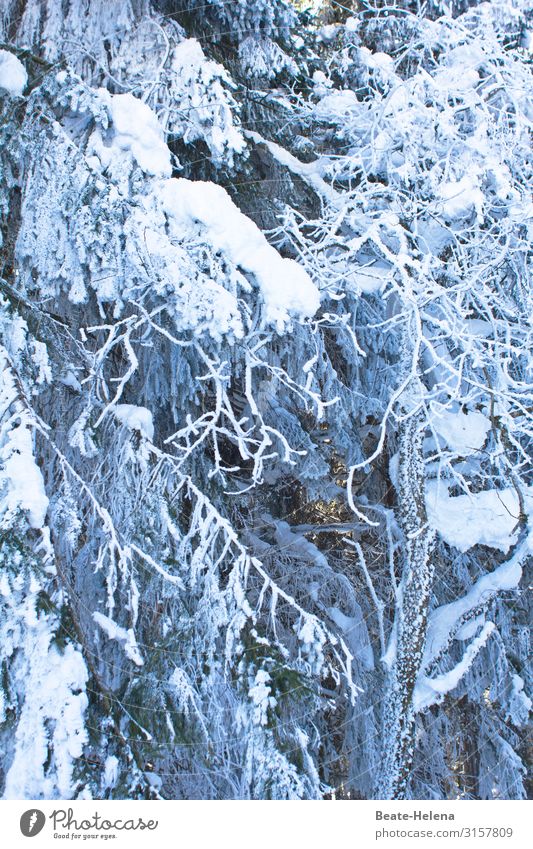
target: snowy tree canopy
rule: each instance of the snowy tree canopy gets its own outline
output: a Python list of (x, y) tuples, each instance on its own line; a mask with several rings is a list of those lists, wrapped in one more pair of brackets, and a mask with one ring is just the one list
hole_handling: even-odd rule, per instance
[(531, 10), (523, 0), (375, 3), (155, 0), (6, 0), (0, 11), (0, 525), (1, 790), (5, 799), (322, 799), (326, 798), (521, 799), (528, 794), (525, 751), (530, 708), (529, 604), (525, 576), (533, 551), (533, 390)]

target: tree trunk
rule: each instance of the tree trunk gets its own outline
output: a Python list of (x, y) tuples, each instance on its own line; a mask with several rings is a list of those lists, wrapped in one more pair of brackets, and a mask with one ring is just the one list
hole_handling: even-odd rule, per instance
[(434, 533), (428, 526), (424, 493), (424, 466), (422, 450), (424, 432), (421, 415), (413, 415), (401, 425), (399, 466), (400, 522), (405, 538), (405, 556), (404, 571), (399, 592), (399, 608), (397, 612), (397, 647), (394, 661), (390, 670), (388, 691), (383, 714), (383, 767), (376, 794), (378, 798), (405, 798), (414, 748), (415, 717), (412, 697), (417, 678), (420, 673), (426, 634), (428, 611), (434, 569), (431, 556)]

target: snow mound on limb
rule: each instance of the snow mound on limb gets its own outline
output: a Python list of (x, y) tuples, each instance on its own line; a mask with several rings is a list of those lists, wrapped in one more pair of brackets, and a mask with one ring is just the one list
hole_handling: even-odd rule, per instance
[[(517, 493), (513, 488), (486, 490), (471, 494), (450, 497), (446, 483), (442, 481), (433, 481), (428, 484), (426, 494), (426, 502), (429, 524), (438, 532), (445, 542), (464, 553), (476, 545), (483, 545), (507, 553), (518, 537), (520, 506)], [(533, 493), (529, 489), (525, 499), (528, 512), (533, 511)]]
[(256, 225), (240, 211), (223, 188), (213, 183), (200, 181), (193, 182), (185, 179), (170, 179), (160, 185), (163, 209), (175, 222), (190, 228), (192, 224), (199, 225), (204, 237), (214, 251), (219, 252), (228, 258), (230, 262), (255, 277), (265, 305), (265, 322), (275, 324), (279, 332), (290, 322), (290, 317), (303, 318), (312, 317), (318, 308), (320, 301), (318, 290), (304, 269), (294, 260), (282, 257), (268, 242)]
[(464, 412), (460, 411), (454, 412), (447, 410), (442, 410), (434, 413), (432, 420), (432, 425), (437, 433), (447, 444), (451, 450), (462, 456), (467, 456), (473, 452), (480, 450), (483, 446), (491, 427), (490, 419), (482, 413), (475, 411)]
[[(131, 166), (139, 166), (148, 179), (124, 226), (128, 235), (126, 251), (133, 245), (133, 253), (139, 253), (139, 244), (148, 249), (170, 287), (176, 291), (180, 303), (176, 313), (180, 329), (206, 330), (216, 339), (227, 333), (241, 338), (243, 331), (238, 302), (239, 290), (250, 291), (252, 283), (256, 283), (264, 305), (263, 318), (266, 325), (274, 325), (279, 333), (291, 326), (291, 319), (311, 318), (319, 308), (320, 299), (318, 290), (303, 267), (294, 260), (282, 257), (269, 243), (257, 226), (238, 209), (224, 188), (214, 183), (172, 178), (171, 154), (156, 116), (149, 106), (130, 94), (113, 95), (102, 89), (98, 91), (98, 104), (90, 106), (93, 116), (98, 105), (103, 108), (103, 118), (91, 134), (86, 152), (86, 159), (91, 170), (98, 172), (124, 196), (130, 194)], [(199, 238), (230, 270), (223, 275), (229, 286), (198, 272), (191, 264)], [(114, 287), (110, 293), (98, 285), (99, 295), (104, 301), (120, 295)], [(189, 44), (184, 47), (184, 61), (194, 47)]]
[(110, 111), (116, 133), (115, 141), (120, 146), (131, 151), (142, 170), (149, 174), (171, 176), (170, 152), (164, 140), (162, 130), (153, 111), (144, 103), (127, 92), (126, 94), (115, 95), (111, 98)]
[(127, 428), (138, 431), (144, 437), (151, 441), (154, 439), (154, 426), (152, 413), (147, 408), (135, 405), (125, 404), (118, 404), (113, 408), (113, 412), (116, 418)]

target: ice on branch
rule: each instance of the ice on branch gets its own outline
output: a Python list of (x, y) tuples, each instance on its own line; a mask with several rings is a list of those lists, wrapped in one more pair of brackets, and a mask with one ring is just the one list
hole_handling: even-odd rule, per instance
[(136, 666), (142, 666), (144, 662), (139, 650), (133, 628), (127, 629), (120, 626), (109, 617), (99, 612), (93, 612), (93, 618), (96, 623), (105, 633), (110, 640), (115, 640), (122, 644), (126, 655)]
[(445, 695), (454, 690), (467, 673), (478, 654), (485, 645), (495, 628), (494, 623), (486, 622), (480, 633), (468, 646), (460, 662), (448, 672), (431, 678), (423, 676), (417, 683), (413, 695), (413, 704), (415, 712), (423, 711), (433, 704), (441, 702)]

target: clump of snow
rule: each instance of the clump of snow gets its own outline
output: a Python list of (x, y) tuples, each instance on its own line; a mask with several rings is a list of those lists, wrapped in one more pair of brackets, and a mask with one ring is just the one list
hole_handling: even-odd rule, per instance
[(366, 111), (366, 107), (358, 101), (356, 94), (352, 90), (346, 89), (335, 91), (322, 97), (315, 108), (317, 116), (322, 119), (334, 122), (340, 120), (349, 113)]
[(250, 35), (242, 41), (239, 47), (239, 57), (242, 69), (247, 76), (254, 77), (264, 77), (270, 80), (284, 71), (294, 76), (298, 73), (297, 63), (283, 51), (276, 42), (269, 38), (263, 38), (256, 35)]
[(114, 140), (117, 145), (125, 150), (130, 150), (139, 165), (144, 172), (155, 176), (171, 175), (170, 151), (164, 141), (162, 131), (152, 110), (142, 101), (128, 93), (111, 96), (110, 111), (116, 135)]
[(289, 322), (289, 316), (301, 318), (313, 316), (319, 306), (319, 292), (304, 269), (294, 260), (282, 257), (268, 242), (256, 225), (240, 211), (223, 188), (212, 183), (200, 181), (193, 182), (185, 179), (173, 179), (161, 184), (161, 196), (164, 209), (174, 222), (189, 228), (192, 222), (200, 226), (204, 238), (214, 251), (219, 252), (233, 264), (254, 277), (263, 298), (266, 322), (274, 324), (280, 332)]
[(127, 404), (119, 404), (113, 407), (113, 412), (115, 416), (122, 424), (130, 429), (139, 431), (142, 436), (152, 441), (154, 436), (153, 414), (145, 407)]
[(31, 340), (32, 354), (32, 362), (37, 371), (36, 381), (37, 385), (52, 382), (52, 373), (46, 345), (38, 340)]
[[(52, 641), (53, 633), (49, 617), (37, 614), (36, 597), (41, 586), (33, 577), (21, 607), (17, 612), (26, 625), (23, 647), (27, 664), (20, 669), (12, 662), (11, 673), (24, 698), (15, 734), (15, 749), (14, 756), (5, 780), (4, 799), (70, 798), (74, 795), (73, 779), (74, 761), (81, 757), (87, 737), (84, 721), (88, 701), (85, 689), (88, 676), (86, 665), (80, 650), (69, 643), (61, 653)], [(25, 674), (26, 691), (16, 677)], [(54, 759), (48, 766), (50, 750)]]
[(315, 70), (312, 77), (313, 82), (319, 91), (323, 89), (327, 90), (332, 88), (333, 84), (332, 80), (329, 79), (323, 71), (319, 70)]
[[(322, 666), (324, 661), (323, 654), (323, 646), (326, 639), (325, 634), (317, 620), (310, 616), (304, 616), (299, 628), (294, 626), (306, 657), (313, 670), (318, 673)], [(348, 654), (350, 650), (344, 647)], [(330, 640), (335, 639), (330, 636)]]
[(8, 433), (7, 441), (0, 451), (0, 461), (3, 466), (3, 473), (8, 483), (3, 499), (2, 512), (7, 509), (10, 513), (14, 513), (18, 508), (26, 512), (30, 528), (43, 528), (48, 507), (48, 499), (45, 492), (42, 475), (33, 458), (32, 434), (28, 427), (20, 423)]
[(481, 218), (483, 213), (484, 196), (479, 186), (477, 175), (465, 175), (459, 180), (454, 180), (440, 185), (437, 193), (440, 200), (440, 208), (445, 217), (451, 221), (468, 217), (475, 211), (478, 218)]
[(444, 92), (459, 93), (476, 87), (481, 77), (477, 70), (486, 62), (487, 58), (483, 45), (476, 41), (469, 44), (461, 45), (450, 50), (447, 55), (446, 66), (439, 69), (435, 74), (432, 80), (432, 85)]
[(104, 784), (106, 788), (111, 788), (115, 786), (118, 778), (119, 770), (119, 762), (117, 757), (113, 755), (109, 755), (106, 759), (104, 766)]
[(524, 681), (519, 675), (515, 674), (512, 677), (511, 691), (510, 695), (508, 716), (514, 724), (519, 725), (526, 724), (529, 720), (532, 705), (532, 701), (524, 691)]
[(144, 662), (137, 644), (134, 632), (132, 628), (126, 629), (119, 625), (107, 616), (99, 612), (93, 612), (93, 618), (96, 623), (106, 634), (110, 640), (116, 640), (122, 644), (127, 657), (138, 666), (142, 666)]
[[(471, 494), (450, 497), (447, 485), (442, 481), (433, 481), (428, 483), (426, 494), (426, 501), (429, 523), (448, 544), (464, 552), (476, 545), (485, 545), (506, 553), (517, 539), (520, 508), (519, 500), (516, 491), (512, 488), (487, 490)], [(533, 497), (528, 492), (526, 499), (529, 509), (533, 509)]]
[(432, 85), (442, 91), (453, 93), (463, 92), (476, 87), (480, 79), (479, 73), (474, 68), (463, 68), (455, 66), (451, 68), (445, 68), (436, 73), (432, 81)]
[(276, 706), (277, 702), (275, 698), (271, 695), (272, 689), (270, 685), (271, 679), (270, 675), (264, 670), (261, 669), (257, 671), (253, 685), (249, 688), (249, 695), (254, 705), (254, 720), (256, 724), (266, 726), (268, 719), (268, 710)]
[(64, 385), (68, 387), (77, 393), (79, 393), (82, 391), (82, 387), (76, 375), (76, 368), (70, 364), (65, 368), (63, 374), (59, 377), (59, 381)]
[(185, 143), (191, 143), (199, 139), (203, 140), (209, 148), (215, 164), (232, 163), (234, 154), (241, 154), (246, 148), (245, 142), (239, 127), (234, 118), (237, 106), (228, 89), (235, 87), (223, 66), (211, 60), (207, 59), (199, 42), (192, 37), (178, 44), (173, 50), (171, 64), (171, 90), (174, 101), (167, 128), (169, 132), (181, 135)]
[(447, 62), (450, 67), (457, 67), (463, 70), (473, 69), (477, 69), (483, 65), (487, 60), (487, 56), (483, 44), (478, 40), (474, 40), (469, 43), (457, 46), (448, 51)]
[(27, 84), (28, 78), (27, 73), (23, 65), (17, 57), (12, 53), (2, 49), (0, 52), (0, 93), (3, 89), (11, 96), (15, 97), (22, 96), (24, 90)]
[(466, 456), (482, 448), (491, 428), (491, 421), (480, 412), (472, 411), (465, 413), (461, 411), (454, 412), (443, 410), (433, 414), (432, 423), (435, 430), (445, 441), (451, 450), (462, 456)]
[(384, 81), (390, 81), (396, 77), (393, 58), (384, 52), (379, 52), (373, 53), (367, 48), (361, 47), (359, 51), (359, 57), (363, 64), (371, 71), (375, 73)]
[(174, 48), (172, 63), (174, 70), (180, 70), (187, 67), (188, 68), (201, 65), (205, 60), (205, 56), (202, 48), (199, 42), (193, 38), (188, 38), (183, 41)]
[(87, 153), (94, 156), (104, 170), (109, 167), (118, 152), (130, 152), (135, 161), (146, 174), (159, 177), (170, 176), (172, 169), (169, 149), (164, 140), (163, 132), (154, 113), (149, 106), (129, 93), (113, 95), (101, 88), (98, 93), (101, 102), (108, 112), (112, 126), (107, 132), (97, 127), (91, 138)]
[(318, 39), (325, 43), (328, 43), (334, 40), (340, 28), (338, 24), (328, 24), (321, 27), (318, 32)]
[[(30, 528), (43, 528), (49, 503), (45, 491), (43, 478), (40, 470), (34, 460), (31, 422), (26, 411), (20, 410), (18, 416), (13, 416), (13, 423), (4, 428), (0, 442), (0, 518), (3, 524), (8, 525), (14, 515), (20, 510), (25, 511)], [(4, 416), (11, 409), (18, 404), (18, 395), (5, 350), (0, 349), (0, 416)]]

